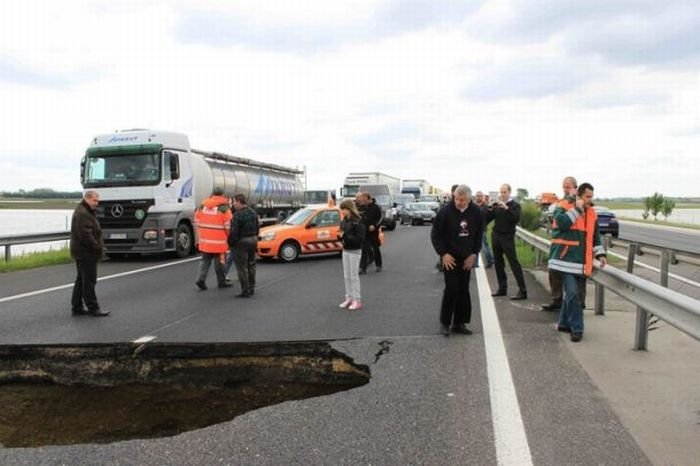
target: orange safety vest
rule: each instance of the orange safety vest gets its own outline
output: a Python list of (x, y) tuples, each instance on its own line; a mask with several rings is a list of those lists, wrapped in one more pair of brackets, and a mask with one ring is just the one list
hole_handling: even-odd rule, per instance
[(198, 240), (198, 248), (200, 252), (209, 253), (226, 253), (229, 248), (227, 242), (232, 214), (228, 206), (228, 199), (223, 196), (212, 196), (203, 202), (202, 206), (195, 212), (195, 224), (197, 228)]
[[(595, 211), (592, 207), (587, 207), (584, 214), (578, 216), (567, 232), (560, 232), (555, 218), (552, 225), (553, 230), (557, 230), (553, 235), (551, 242), (552, 245), (557, 245), (552, 250), (557, 252), (550, 258), (567, 260), (583, 264), (583, 272), (585, 276), (590, 276), (593, 269), (593, 262), (594, 236), (597, 220), (597, 215)], [(575, 204), (566, 200), (563, 200), (557, 204), (565, 212), (574, 208)]]

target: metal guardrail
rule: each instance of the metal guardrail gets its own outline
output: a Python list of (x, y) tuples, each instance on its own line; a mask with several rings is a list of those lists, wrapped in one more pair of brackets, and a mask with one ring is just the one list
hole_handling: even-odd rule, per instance
[[(591, 278), (596, 284), (595, 314), (604, 315), (604, 290), (608, 289), (637, 306), (637, 313), (634, 350), (647, 350), (649, 320), (652, 314), (664, 321), (700, 341), (700, 301), (669, 289), (665, 287), (633, 275), (631, 271), (634, 263), (635, 247), (631, 247), (629, 252), (628, 271), (623, 271), (611, 266), (601, 268), (596, 264)], [(537, 236), (519, 227), (516, 234), (519, 238), (536, 249), (537, 253), (536, 258), (538, 265), (542, 265), (544, 253), (549, 253), (550, 242), (544, 238)], [(667, 287), (667, 275), (665, 284)]]
[(28, 244), (44, 242), (50, 242), (68, 240), (70, 239), (70, 231), (61, 231), (59, 232), (38, 233), (25, 235), (13, 235), (0, 237), (0, 246), (4, 246), (5, 250), (5, 261), (11, 261), (11, 247), (15, 245)]

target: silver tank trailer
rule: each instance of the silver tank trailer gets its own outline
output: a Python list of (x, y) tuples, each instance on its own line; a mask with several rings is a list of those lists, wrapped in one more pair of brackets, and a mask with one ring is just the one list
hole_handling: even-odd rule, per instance
[[(240, 193), (245, 195), (250, 206), (254, 208), (262, 217), (273, 217), (278, 220), (283, 220), (292, 211), (298, 208), (303, 204), (304, 188), (301, 178), (303, 171), (282, 166), (216, 152), (207, 152), (192, 149), (192, 153), (201, 156), (206, 166), (193, 167), (195, 172), (210, 179), (210, 183), (195, 183), (195, 199), (198, 205), (211, 194), (211, 190), (215, 187), (223, 188), (227, 196), (232, 197), (236, 194)], [(196, 187), (205, 188), (200, 190)]]

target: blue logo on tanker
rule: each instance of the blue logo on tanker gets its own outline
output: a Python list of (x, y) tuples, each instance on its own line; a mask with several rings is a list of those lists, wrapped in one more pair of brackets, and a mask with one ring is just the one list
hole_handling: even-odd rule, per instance
[(182, 198), (187, 198), (192, 197), (193, 189), (193, 177), (190, 177), (181, 187), (179, 197)]
[(266, 175), (262, 175), (258, 180), (257, 186), (254, 191), (256, 194), (265, 196), (274, 195), (286, 195), (288, 196), (296, 194), (297, 190), (297, 186), (294, 182), (276, 179), (270, 177)]

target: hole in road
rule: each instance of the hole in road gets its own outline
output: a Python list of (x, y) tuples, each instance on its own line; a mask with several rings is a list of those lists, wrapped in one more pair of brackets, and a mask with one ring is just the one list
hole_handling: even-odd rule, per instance
[(324, 342), (294, 343), (148, 344), (144, 346), (123, 344), (0, 346), (0, 445), (7, 447), (28, 447), (85, 443), (105, 443), (130, 439), (168, 436), (230, 420), (248, 411), (285, 401), (325, 395), (367, 384), (370, 376), (368, 367), (356, 363)]

